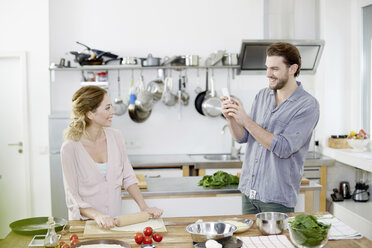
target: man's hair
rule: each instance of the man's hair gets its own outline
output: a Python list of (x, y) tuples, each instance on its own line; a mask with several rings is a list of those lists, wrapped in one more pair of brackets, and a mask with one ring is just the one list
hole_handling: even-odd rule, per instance
[(278, 56), (283, 57), (284, 62), (288, 67), (294, 64), (298, 64), (298, 68), (294, 75), (296, 77), (300, 74), (301, 64), (301, 56), (297, 47), (289, 43), (283, 42), (278, 42), (269, 46), (266, 51), (267, 56)]

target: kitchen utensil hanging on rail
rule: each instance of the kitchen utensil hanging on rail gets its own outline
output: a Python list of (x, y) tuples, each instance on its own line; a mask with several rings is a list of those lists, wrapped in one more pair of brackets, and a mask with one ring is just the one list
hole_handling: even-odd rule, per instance
[(127, 107), (128, 107), (127, 103), (125, 103), (121, 97), (120, 77), (120, 70), (118, 70), (118, 75), (117, 80), (118, 88), (117, 86), (118, 92), (118, 97), (114, 99), (113, 107), (115, 111), (115, 115), (121, 116), (122, 115), (127, 111)]
[(211, 86), (211, 90), (208, 92), (207, 93), (203, 101), (202, 106), (202, 111), (204, 114), (205, 115), (211, 117), (217, 117), (221, 115), (221, 103), (222, 103), (219, 97), (218, 97), (214, 87), (214, 82), (213, 75), (210, 79)]
[(202, 110), (202, 105), (205, 96), (208, 91), (208, 82), (209, 72), (207, 67), (206, 72), (206, 87), (205, 91), (200, 92), (196, 97), (194, 103), (196, 109), (199, 114), (204, 115), (203, 111)]

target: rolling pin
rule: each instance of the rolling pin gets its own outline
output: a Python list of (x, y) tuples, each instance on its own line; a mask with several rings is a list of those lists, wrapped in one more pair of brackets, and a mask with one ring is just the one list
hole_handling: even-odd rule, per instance
[(146, 212), (139, 212), (137, 213), (124, 215), (118, 216), (115, 219), (115, 225), (121, 227), (119, 226), (124, 226), (139, 223), (144, 222), (149, 220), (150, 215)]

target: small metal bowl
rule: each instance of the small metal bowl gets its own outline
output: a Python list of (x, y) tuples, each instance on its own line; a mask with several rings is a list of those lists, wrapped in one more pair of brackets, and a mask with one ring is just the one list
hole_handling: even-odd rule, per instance
[(288, 215), (284, 213), (274, 212), (264, 212), (256, 214), (256, 225), (263, 235), (269, 235), (280, 234), (285, 230), (287, 229), (288, 221)]
[(210, 239), (217, 240), (227, 237), (229, 237), (233, 235), (237, 228), (235, 225), (227, 224), (229, 223), (217, 222), (198, 222), (188, 225), (186, 228), (187, 232), (191, 234), (191, 237), (194, 242), (205, 242)]

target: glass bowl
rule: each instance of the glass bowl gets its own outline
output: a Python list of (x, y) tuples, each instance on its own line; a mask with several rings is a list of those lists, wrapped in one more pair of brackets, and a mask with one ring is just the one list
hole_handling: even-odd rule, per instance
[(328, 240), (329, 230), (330, 230), (330, 226), (326, 229), (319, 230), (319, 233), (314, 233), (314, 230), (309, 231), (305, 229), (297, 229), (293, 227), (289, 223), (289, 230), (290, 238), (292, 242), (296, 247), (301, 248), (321, 248), (325, 246)]
[(354, 149), (354, 151), (362, 152), (367, 150), (369, 142), (369, 139), (347, 139), (348, 144)]

